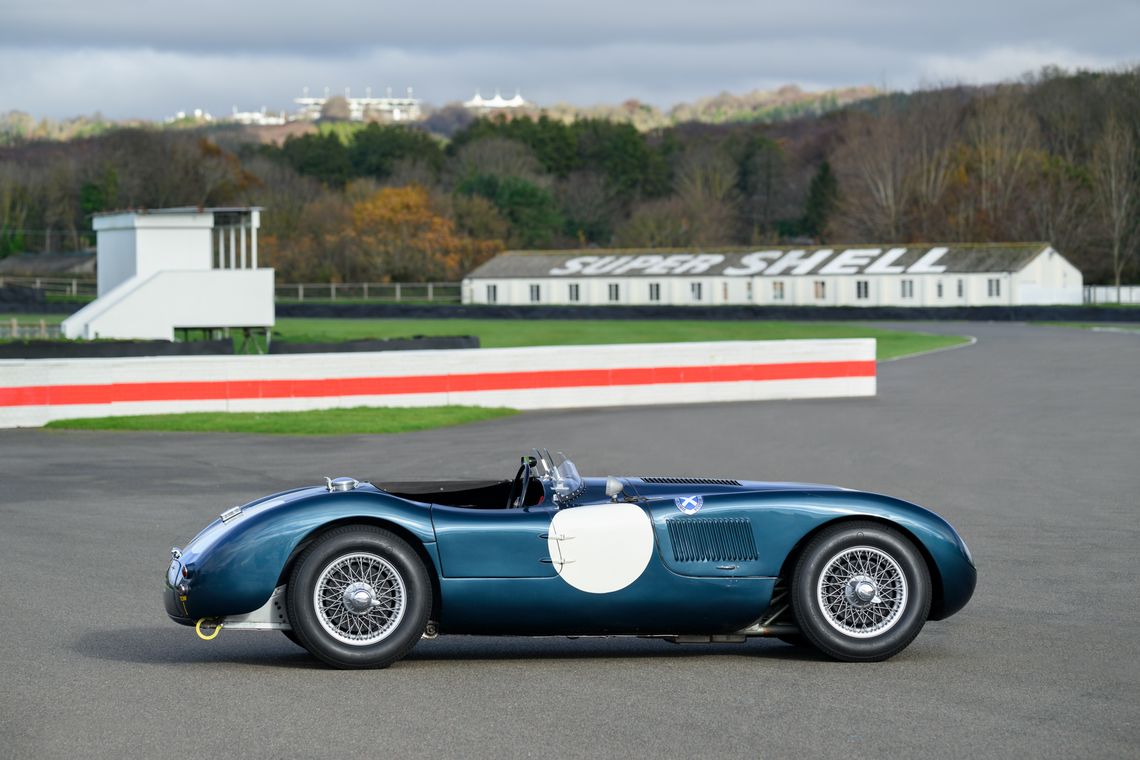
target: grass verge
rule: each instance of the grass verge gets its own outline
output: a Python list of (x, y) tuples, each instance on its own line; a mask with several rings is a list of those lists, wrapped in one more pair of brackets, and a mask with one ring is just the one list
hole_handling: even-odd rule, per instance
[(878, 342), (878, 359), (883, 360), (966, 343), (968, 338), (880, 328), (850, 323), (817, 322), (674, 320), (591, 320), (375, 319), (316, 319), (287, 318), (278, 320), (273, 339), (291, 342), (331, 342), (425, 335), (476, 335), (484, 348), (517, 346), (670, 342), (844, 338), (875, 338)]
[[(331, 343), (367, 339), (381, 339), (419, 335), (477, 335), (483, 347), (515, 347), (519, 346), (736, 340), (767, 340), (871, 337), (878, 340), (878, 359), (883, 360), (965, 343), (967, 338), (883, 328), (839, 322), (664, 320), (390, 319), (346, 319), (284, 318), (277, 321), (273, 339), (289, 342)], [(59, 314), (11, 314), (1, 318), (36, 325), (42, 318), (48, 325), (60, 323), (67, 316)]]
[(362, 407), (296, 412), (251, 413), (239, 412), (219, 412), (67, 419), (49, 422), (45, 427), (55, 429), (187, 432), (219, 432), (282, 435), (330, 435), (392, 434), (460, 425), (514, 415), (516, 409), (455, 406), (409, 408), (384, 408)]

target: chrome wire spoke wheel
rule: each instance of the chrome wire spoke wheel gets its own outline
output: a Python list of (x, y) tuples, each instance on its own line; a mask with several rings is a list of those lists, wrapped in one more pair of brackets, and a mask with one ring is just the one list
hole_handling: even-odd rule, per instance
[(317, 578), (313, 593), (313, 605), (319, 622), (324, 631), (338, 641), (353, 646), (369, 646), (384, 640), (398, 627), (406, 611), (408, 600), (405, 582), (393, 564), (378, 555), (366, 552), (357, 552), (336, 557), (327, 564)]
[(868, 546), (857, 546), (842, 550), (825, 563), (817, 584), (816, 594), (819, 607), (827, 623), (837, 631), (847, 636), (858, 638), (872, 638), (886, 633), (898, 623), (907, 606), (908, 592), (906, 577), (900, 564), (890, 555), (879, 549)]

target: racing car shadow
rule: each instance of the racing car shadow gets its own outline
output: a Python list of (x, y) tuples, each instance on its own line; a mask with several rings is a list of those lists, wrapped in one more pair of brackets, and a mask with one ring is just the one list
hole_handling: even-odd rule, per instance
[(814, 650), (790, 646), (774, 640), (752, 640), (746, 643), (690, 644), (677, 645), (662, 639), (644, 639), (632, 637), (583, 637), (575, 639), (559, 637), (495, 637), (453, 636), (419, 643), (404, 659), (411, 661), (456, 661), (633, 659), (690, 658), (715, 656), (756, 657), (778, 660), (826, 661), (826, 657)]
[(320, 669), (325, 667), (295, 644), (277, 632), (239, 632), (228, 638), (224, 629), (216, 640), (202, 641), (189, 629), (153, 626), (118, 629), (89, 630), (73, 641), (72, 650), (83, 656), (106, 661), (131, 663), (181, 665), (218, 663)]
[[(460, 662), (465, 661), (637, 659), (686, 658), (717, 656), (755, 657), (783, 661), (826, 661), (826, 657), (813, 650), (789, 646), (777, 641), (757, 640), (742, 644), (699, 644), (677, 645), (658, 639), (619, 638), (493, 637), (455, 636), (420, 642), (404, 659), (409, 662)], [(166, 626), (90, 630), (77, 638), (72, 647), (78, 654), (98, 660), (142, 664), (188, 665), (198, 664), (252, 665), (280, 668), (325, 669), (324, 665), (281, 635), (274, 632), (222, 632), (217, 640), (201, 641), (192, 632)]]

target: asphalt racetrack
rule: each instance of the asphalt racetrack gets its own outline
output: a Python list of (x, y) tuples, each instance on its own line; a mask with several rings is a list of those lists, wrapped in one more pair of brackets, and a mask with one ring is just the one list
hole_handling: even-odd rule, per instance
[[(793, 757), (1138, 757), (1140, 749), (1140, 336), (1010, 324), (958, 324), (920, 328), (977, 335), (977, 345), (881, 365), (878, 398), (537, 413), (461, 428), (403, 435), (330, 439), (24, 430), (0, 430), (0, 757), (426, 757), (680, 758)], [(339, 672), (323, 668), (279, 633), (224, 631), (211, 643), (166, 620), (160, 596), (170, 545), (182, 545), (224, 508), (282, 488), (343, 474), (363, 479), (472, 476), (510, 477), (519, 454), (534, 444), (569, 452), (585, 474), (697, 475), (828, 482), (886, 492), (935, 508), (959, 528), (976, 555), (981, 580), (971, 605), (947, 621), (928, 624), (911, 647), (886, 664), (838, 664), (775, 641), (684, 646), (639, 639), (447, 638), (419, 644), (408, 659), (385, 671)]]

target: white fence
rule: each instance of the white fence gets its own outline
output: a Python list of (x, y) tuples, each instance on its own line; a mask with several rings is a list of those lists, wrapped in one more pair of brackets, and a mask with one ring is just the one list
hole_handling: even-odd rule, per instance
[(1140, 285), (1125, 285), (1118, 288), (1114, 286), (1084, 286), (1084, 303), (1092, 305), (1099, 304), (1140, 304)]
[(14, 318), (0, 317), (0, 339), (15, 339), (19, 340), (36, 339), (47, 339), (60, 338), (62, 334), (60, 325), (56, 323), (49, 323), (43, 318), (29, 322), (21, 322)]
[(428, 282), (424, 283), (296, 283), (280, 284), (276, 286), (276, 300), (307, 301), (354, 301), (460, 303), (460, 283), (450, 282)]
[(0, 276), (0, 287), (11, 285), (34, 288), (42, 291), (48, 295), (74, 297), (87, 297), (94, 298), (97, 294), (96, 278), (92, 277), (75, 277), (69, 278), (47, 277)]
[[(355, 283), (283, 283), (275, 286), (275, 298), (279, 301), (352, 301), (460, 303), (461, 285), (457, 282), (388, 283), (373, 282)], [(92, 277), (59, 278), (45, 277), (0, 276), (0, 286), (15, 285), (42, 290), (47, 296), (94, 298), (97, 294), (96, 280)]]
[(0, 427), (40, 426), (53, 419), (202, 411), (279, 411), (361, 406), (418, 406), (454, 404), (529, 409), (697, 403), (773, 399), (873, 396), (876, 392), (876, 342), (872, 339), (749, 341), (664, 344), (557, 346), (491, 349), (289, 355), (0, 360)]

